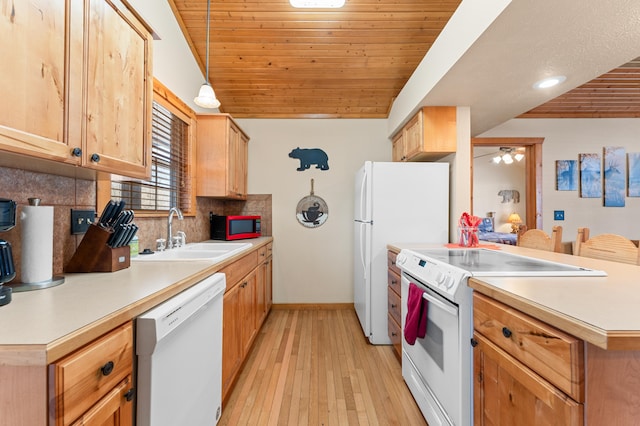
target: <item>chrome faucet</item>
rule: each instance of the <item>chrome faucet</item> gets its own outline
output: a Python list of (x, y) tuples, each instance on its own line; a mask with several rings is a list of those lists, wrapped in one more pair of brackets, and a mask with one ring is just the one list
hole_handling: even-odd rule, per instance
[(172, 229), (172, 221), (174, 213), (178, 215), (178, 220), (183, 220), (183, 215), (181, 211), (181, 210), (176, 207), (172, 207), (169, 211), (168, 215), (167, 224), (167, 248), (169, 249), (173, 248)]

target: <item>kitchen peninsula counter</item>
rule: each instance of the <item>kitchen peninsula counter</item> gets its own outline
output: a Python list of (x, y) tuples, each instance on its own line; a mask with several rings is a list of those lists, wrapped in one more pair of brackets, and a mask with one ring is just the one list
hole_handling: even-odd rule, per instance
[[(608, 273), (606, 277), (492, 277), (470, 278), (469, 286), (477, 291), (541, 320), (602, 349), (609, 350), (640, 350), (640, 266), (625, 264), (513, 246), (497, 244), (493, 246), (505, 252), (604, 271)], [(433, 248), (435, 245), (405, 244), (390, 244), (388, 249), (396, 251), (406, 248)]]
[(12, 293), (12, 302), (0, 308), (0, 365), (45, 365), (79, 348), (117, 326), (136, 317), (234, 262), (243, 256), (272, 241), (272, 237), (261, 237), (251, 240), (252, 247), (220, 262), (194, 261), (142, 262), (132, 260), (129, 268), (110, 273), (83, 273), (65, 274), (65, 282), (58, 286), (40, 290)]
[[(521, 424), (538, 424), (554, 419), (558, 424), (584, 425), (636, 425), (640, 414), (637, 398), (640, 388), (640, 266), (505, 245), (495, 244), (495, 248), (505, 252), (592, 269), (606, 271), (607, 277), (480, 277), (468, 279), (468, 285), (476, 292), (502, 304), (496, 311), (501, 318), (486, 317), (486, 329), (502, 327), (505, 320), (512, 326), (516, 337), (509, 352), (476, 329), (474, 333), (477, 338), (474, 349), (474, 401), (482, 407), (482, 397), (491, 401), (491, 409), (485, 406), (474, 413), (477, 423), (490, 416), (493, 421), (518, 418)], [(558, 389), (557, 380), (562, 377), (571, 381), (571, 396)], [(554, 415), (574, 407), (572, 420), (565, 421)], [(573, 342), (571, 350), (562, 352), (563, 341), (558, 330), (563, 331), (568, 342)], [(425, 246), (394, 244), (388, 248), (434, 248)], [(542, 378), (537, 361), (550, 367)], [(496, 331), (497, 338), (510, 337), (503, 332)], [(546, 349), (555, 356), (542, 357)], [(483, 389), (484, 376), (491, 384)], [(538, 338), (542, 345), (529, 344)], [(531, 339), (525, 337), (529, 333), (534, 333)]]

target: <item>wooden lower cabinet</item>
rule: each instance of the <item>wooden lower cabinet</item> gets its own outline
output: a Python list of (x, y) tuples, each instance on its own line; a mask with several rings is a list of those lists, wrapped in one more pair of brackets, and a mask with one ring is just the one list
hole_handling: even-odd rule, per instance
[(557, 425), (576, 426), (584, 424), (585, 385), (584, 380), (584, 346), (581, 340), (491, 298), (475, 292), (473, 311), (474, 335), (472, 342), (473, 350), (474, 425), (498, 426)]
[(222, 395), (223, 403), (231, 392), (234, 382), (249, 351), (271, 307), (271, 243), (255, 250), (222, 270), (227, 276), (227, 288), (223, 301), (223, 356), (222, 379)]
[(222, 377), (222, 393), (223, 397), (229, 393), (235, 375), (240, 367), (242, 353), (240, 343), (240, 336), (239, 325), (237, 319), (240, 318), (240, 294), (241, 288), (237, 286), (225, 292), (223, 303), (223, 342), (222, 346), (223, 350)]
[(97, 403), (79, 419), (72, 426), (124, 426), (133, 424), (133, 403), (130, 402), (132, 397), (131, 390), (132, 378), (129, 376)]
[(473, 334), (478, 346), (474, 347), (474, 426), (513, 426), (565, 425), (577, 426), (583, 424), (583, 405), (572, 400), (552, 385), (478, 333)]
[(133, 401), (134, 390), (132, 385), (134, 348), (132, 323), (128, 322), (91, 343), (51, 365), (50, 371), (53, 378), (51, 393), (55, 405), (51, 414), (55, 425), (133, 425)]
[(236, 320), (239, 322), (241, 331), (241, 347), (243, 356), (247, 354), (256, 335), (257, 331), (257, 326), (256, 322), (257, 314), (257, 302), (256, 297), (257, 291), (257, 270), (253, 270), (251, 274), (246, 277), (240, 285), (240, 308), (239, 313), (240, 317)]
[(401, 361), (402, 355), (402, 330), (401, 307), (401, 291), (400, 287), (401, 281), (400, 274), (400, 270), (396, 265), (396, 261), (397, 253), (388, 250), (388, 335), (392, 343), (396, 357)]
[(265, 319), (271, 308), (272, 302), (272, 243), (269, 243), (258, 250), (259, 261), (262, 262), (258, 269), (256, 296), (256, 307), (257, 323), (261, 324)]

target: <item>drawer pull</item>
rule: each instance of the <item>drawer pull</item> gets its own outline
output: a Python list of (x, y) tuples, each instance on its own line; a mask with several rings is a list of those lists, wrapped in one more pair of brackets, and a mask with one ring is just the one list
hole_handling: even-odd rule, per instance
[(396, 285), (397, 284), (397, 280), (396, 279), (392, 279), (391, 282), (392, 285)]
[(393, 337), (397, 336), (397, 333), (396, 332), (392, 332), (391, 334)]
[(471, 337), (470, 342), (472, 347), (476, 347), (478, 345), (478, 341), (476, 339), (472, 338)]
[(105, 365), (101, 367), (101, 371), (104, 376), (107, 376), (113, 372), (114, 367), (114, 363), (111, 361), (110, 361), (105, 364)]
[(126, 392), (124, 396), (127, 401), (131, 401), (133, 398), (135, 394), (135, 391), (133, 387)]
[(393, 309), (397, 308), (397, 304), (391, 304), (391, 308)]
[(512, 334), (511, 329), (510, 331), (507, 327), (503, 327), (502, 329), (502, 333), (505, 338), (510, 338)]

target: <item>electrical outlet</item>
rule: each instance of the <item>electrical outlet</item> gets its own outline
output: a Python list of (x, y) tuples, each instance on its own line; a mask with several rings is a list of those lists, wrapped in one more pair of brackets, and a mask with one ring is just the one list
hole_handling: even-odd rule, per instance
[(554, 210), (554, 220), (559, 221), (563, 221), (564, 219), (564, 210)]
[(72, 235), (85, 233), (88, 229), (91, 223), (95, 221), (96, 214), (95, 210), (85, 210), (71, 209), (71, 233)]

